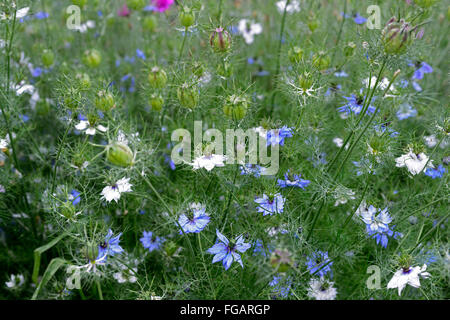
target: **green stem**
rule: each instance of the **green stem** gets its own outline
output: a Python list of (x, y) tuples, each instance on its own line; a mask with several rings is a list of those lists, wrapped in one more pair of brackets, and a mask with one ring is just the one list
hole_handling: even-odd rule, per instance
[(346, 19), (347, 5), (347, 0), (345, 0), (344, 4), (344, 8), (343, 13), (344, 13), (343, 18), (341, 23), (340, 28), (338, 32), (337, 38), (335, 46), (336, 49), (333, 52), (332, 58), (331, 61), (334, 62), (334, 57), (340, 41), (343, 28)]
[(282, 45), (283, 33), (284, 35), (285, 22), (287, 14), (287, 8), (291, 0), (287, 0), (285, 4), (284, 12), (283, 13), (280, 31), (277, 51), (276, 70), (273, 79), (275, 80), (275, 84), (273, 90), (271, 101), (271, 105), (269, 115), (272, 114), (274, 108), (276, 93), (277, 93), (276, 88), (277, 90), (277, 80), (280, 70), (281, 49)]
[(103, 297), (101, 286), (100, 282), (97, 278), (96, 282), (98, 293), (100, 300), (104, 300)]
[(56, 157), (54, 166), (52, 183), (51, 192), (53, 194), (55, 186), (56, 180), (56, 173), (60, 156), (63, 147), (65, 143), (65, 141), (71, 126), (71, 121), (70, 121), (66, 129), (62, 140), (58, 148), (57, 156)]

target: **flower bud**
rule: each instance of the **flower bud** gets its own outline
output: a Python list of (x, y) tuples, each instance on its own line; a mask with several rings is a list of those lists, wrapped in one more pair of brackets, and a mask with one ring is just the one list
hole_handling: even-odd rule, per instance
[(308, 19), (307, 25), (311, 32), (313, 32), (318, 28), (320, 24), (318, 20), (315, 16), (316, 15), (311, 14)]
[(164, 88), (166, 84), (167, 80), (167, 75), (165, 71), (156, 66), (152, 68), (148, 78), (150, 85), (154, 88)]
[(402, 19), (398, 20), (393, 16), (388, 22), (382, 32), (381, 40), (384, 46), (385, 52), (389, 54), (397, 54), (399, 55), (404, 53), (413, 40), (413, 32), (416, 28), (411, 28), (411, 26)]
[(99, 251), (98, 246), (98, 245), (92, 242), (85, 246), (84, 251), (85, 257), (90, 261), (94, 261), (97, 259)]
[(313, 65), (320, 71), (322, 71), (327, 69), (330, 63), (330, 57), (323, 51), (321, 51), (313, 55)]
[(161, 111), (163, 106), (164, 102), (163, 98), (159, 95), (153, 94), (150, 98), (149, 102), (153, 110), (158, 111), (158, 112)]
[(129, 8), (133, 10), (139, 11), (143, 9), (146, 5), (146, 1), (144, 0), (127, 0), (126, 3)]
[(179, 15), (181, 25), (186, 28), (187, 28), (193, 25), (195, 21), (195, 17), (194, 14), (190, 8), (185, 7), (180, 13), (180, 17)]
[(58, 208), (61, 215), (70, 220), (74, 219), (76, 216), (76, 210), (74, 206), (71, 202), (65, 202)]
[(292, 260), (290, 252), (288, 250), (284, 250), (276, 249), (272, 254), (270, 260), (270, 262), (273, 268), (282, 273), (287, 271), (291, 268), (293, 263)]
[(346, 57), (350, 57), (354, 55), (355, 47), (356, 49), (356, 44), (353, 42), (349, 42), (349, 43), (345, 45), (344, 50), (344, 54)]
[(78, 80), (80, 85), (80, 89), (82, 90), (86, 90), (90, 89), (91, 85), (91, 83), (89, 75), (85, 73), (81, 74), (77, 74), (76, 77)]
[(158, 25), (158, 23), (156, 17), (153, 15), (152, 15), (145, 17), (142, 21), (142, 26), (144, 31), (153, 32), (155, 31)]
[(108, 161), (115, 165), (123, 167), (127, 167), (132, 165), (134, 160), (134, 158), (132, 150), (125, 144), (121, 142), (114, 142), (107, 146), (107, 150), (106, 157)]
[(42, 60), (43, 65), (47, 68), (54, 64), (54, 54), (51, 50), (47, 49), (45, 49), (44, 51), (43, 49)]
[(102, 90), (100, 91), (99, 91), (95, 100), (95, 104), (96, 108), (104, 112), (107, 112), (116, 107), (115, 100), (113, 94), (109, 92)]
[(289, 59), (292, 63), (299, 63), (301, 60), (303, 56), (304, 52), (300, 47), (295, 46), (288, 51), (288, 55)]
[(245, 97), (241, 97), (236, 95), (231, 95), (233, 96), (228, 97), (223, 108), (223, 112), (224, 112), (226, 116), (233, 120), (242, 120), (245, 115), (247, 111), (248, 105), (248, 101)]
[(102, 59), (101, 54), (98, 50), (94, 49), (90, 50), (86, 50), (82, 59), (85, 65), (86, 65), (91, 68), (95, 68), (99, 66), (101, 62)]
[(182, 106), (186, 108), (193, 109), (197, 106), (199, 98), (199, 95), (198, 90), (196, 87), (190, 86), (186, 83), (185, 83), (177, 89), (177, 96), (179, 101)]
[(214, 51), (217, 52), (226, 52), (230, 49), (232, 41), (229, 33), (221, 27), (214, 29), (216, 30), (212, 32), (210, 39), (210, 44)]

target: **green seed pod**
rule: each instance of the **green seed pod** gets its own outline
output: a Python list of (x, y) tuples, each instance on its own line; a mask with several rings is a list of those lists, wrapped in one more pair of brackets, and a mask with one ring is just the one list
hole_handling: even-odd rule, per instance
[(248, 101), (246, 97), (242, 97), (235, 95), (231, 95), (233, 96), (228, 97), (223, 107), (223, 111), (227, 117), (228, 117), (233, 120), (239, 120), (243, 119), (247, 111), (248, 105)]
[(313, 85), (313, 81), (310, 73), (304, 73), (303, 75), (299, 75), (298, 78), (298, 82), (299, 86), (304, 92), (310, 89)]
[(226, 52), (231, 48), (231, 44), (232, 42), (230, 34), (225, 30), (221, 27), (215, 29), (212, 33), (210, 37), (210, 44), (214, 51), (217, 52)]
[(167, 80), (167, 75), (165, 71), (156, 66), (152, 68), (150, 73), (149, 74), (148, 78), (150, 85), (154, 88), (164, 88), (166, 84)]
[(107, 112), (111, 110), (116, 107), (115, 100), (113, 94), (104, 90), (100, 90), (102, 91), (99, 91), (95, 100), (95, 104), (96, 108), (104, 112)]
[(344, 50), (344, 54), (346, 57), (350, 57), (354, 55), (355, 47), (356, 49), (356, 44), (352, 42), (349, 42), (349, 43), (345, 45)]
[(84, 251), (85, 257), (90, 261), (94, 261), (97, 259), (99, 251), (98, 246), (98, 245), (92, 242), (85, 246)]
[(54, 64), (54, 55), (53, 51), (52, 51), (48, 49), (44, 49), (42, 55), (42, 61), (43, 65), (47, 68)]
[(189, 109), (193, 109), (197, 106), (199, 98), (199, 94), (198, 89), (194, 86), (190, 86), (186, 83), (185, 83), (177, 89), (177, 96), (179, 101), (181, 105), (182, 106)]
[(180, 22), (183, 27), (187, 28), (193, 25), (195, 21), (195, 17), (194, 14), (190, 8), (185, 7), (180, 13), (179, 18), (180, 18)]
[(288, 50), (288, 56), (289, 60), (293, 63), (299, 63), (303, 57), (304, 51), (299, 47), (296, 46)]
[(132, 150), (125, 144), (121, 142), (114, 142), (107, 146), (107, 150), (106, 157), (108, 161), (115, 165), (123, 167), (127, 167), (132, 165), (134, 160), (134, 158)]
[(80, 6), (78, 7), (82, 8), (87, 4), (87, 0), (72, 0), (72, 3), (75, 5)]
[(424, 9), (425, 9), (429, 8), (439, 1), (440, 0), (414, 0), (414, 3), (418, 6)]
[(308, 19), (307, 25), (311, 32), (313, 32), (319, 27), (320, 23), (318, 19), (314, 16), (310, 16)]
[(326, 70), (330, 64), (330, 58), (325, 52), (321, 51), (313, 55), (313, 65), (320, 71)]
[(146, 1), (144, 0), (127, 0), (126, 3), (129, 8), (133, 10), (139, 11), (143, 9), (146, 5)]
[(153, 94), (150, 98), (149, 102), (153, 110), (158, 111), (158, 112), (161, 111), (164, 103), (164, 99), (159, 95)]
[(80, 84), (80, 89), (84, 91), (85, 91), (91, 88), (91, 83), (89, 75), (85, 73), (81, 74), (77, 74), (76, 78), (77, 78)]
[(286, 272), (291, 268), (293, 263), (290, 252), (288, 250), (284, 250), (276, 249), (272, 254), (270, 259), (270, 263), (274, 269), (281, 273)]
[(74, 219), (76, 215), (76, 210), (74, 206), (71, 202), (65, 202), (58, 208), (61, 215), (70, 220)]
[(388, 22), (382, 32), (381, 41), (384, 46), (385, 52), (389, 54), (395, 54), (399, 55), (404, 53), (409, 45), (413, 42), (414, 35), (413, 34), (415, 28), (411, 28), (411, 26), (402, 19), (398, 20), (393, 16)]
[(146, 17), (142, 20), (142, 26), (144, 31), (152, 32), (156, 32), (155, 31), (158, 25), (157, 19), (156, 19), (155, 15), (151, 15)]
[(99, 66), (102, 60), (101, 54), (98, 50), (94, 49), (90, 50), (86, 50), (82, 59), (84, 64), (91, 68), (95, 68)]

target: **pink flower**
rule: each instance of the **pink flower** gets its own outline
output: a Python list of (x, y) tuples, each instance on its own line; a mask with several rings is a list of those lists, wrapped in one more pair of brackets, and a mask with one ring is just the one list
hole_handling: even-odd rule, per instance
[(131, 12), (128, 8), (126, 4), (124, 4), (118, 11), (118, 16), (123, 17), (128, 17), (131, 13)]
[(174, 0), (153, 0), (153, 4), (158, 8), (156, 9), (160, 12), (163, 12), (170, 9), (171, 5), (173, 4)]

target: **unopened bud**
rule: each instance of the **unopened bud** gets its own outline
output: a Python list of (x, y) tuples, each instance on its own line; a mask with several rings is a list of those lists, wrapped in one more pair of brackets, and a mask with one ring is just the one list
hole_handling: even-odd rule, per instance
[(198, 88), (190, 86), (186, 83), (185, 83), (177, 89), (177, 96), (179, 101), (182, 106), (186, 108), (193, 109), (197, 106), (199, 98)]
[(108, 161), (115, 165), (123, 167), (127, 167), (132, 165), (134, 160), (134, 158), (132, 150), (125, 144), (121, 142), (113, 142), (113, 143), (107, 146), (107, 152), (106, 157)]
[(47, 68), (54, 64), (54, 55), (53, 51), (52, 51), (48, 49), (44, 49), (42, 55), (42, 61), (43, 65)]
[(195, 17), (194, 14), (190, 8), (185, 7), (180, 13), (180, 17), (179, 15), (181, 25), (186, 28), (187, 28), (193, 25), (195, 21)]
[(320, 71), (326, 70), (328, 67), (330, 63), (330, 58), (324, 51), (320, 51), (320, 52), (315, 54), (313, 57), (313, 65)]
[(413, 34), (415, 28), (411, 28), (411, 26), (402, 19), (398, 20), (393, 16), (388, 22), (382, 32), (381, 40), (384, 46), (385, 52), (389, 54), (397, 54), (399, 55), (404, 53), (409, 45), (413, 42), (414, 35)]
[(101, 54), (98, 50), (94, 49), (90, 50), (86, 50), (82, 59), (84, 64), (91, 68), (95, 68), (99, 66), (102, 60)]
[(210, 44), (214, 51), (217, 52), (226, 52), (230, 49), (231, 45), (231, 37), (229, 33), (221, 27), (215, 29), (211, 35), (210, 40)]
[(157, 19), (156, 19), (155, 15), (145, 17), (142, 21), (142, 26), (144, 31), (153, 32), (155, 31), (158, 25)]
[(109, 92), (102, 90), (103, 91), (99, 91), (95, 100), (95, 104), (96, 108), (104, 112), (107, 112), (116, 107), (115, 100), (113, 94)]
[(350, 57), (354, 55), (355, 47), (356, 49), (356, 44), (353, 42), (349, 42), (344, 48), (344, 54), (346, 57)]
[(162, 69), (156, 66), (152, 68), (148, 78), (150, 85), (154, 88), (164, 88), (166, 84), (167, 80), (167, 76), (166, 72)]
[(288, 51), (288, 55), (289, 59), (292, 63), (299, 63), (301, 60), (303, 56), (304, 52), (300, 47), (295, 46)]
[(149, 102), (153, 110), (158, 111), (158, 112), (161, 111), (163, 106), (164, 102), (163, 98), (159, 95), (154, 94), (150, 97)]
[(238, 95), (233, 95), (229, 97), (228, 97), (223, 108), (223, 110), (226, 116), (233, 120), (239, 120), (243, 119), (247, 111), (248, 105), (248, 101), (246, 97), (236, 96)]

